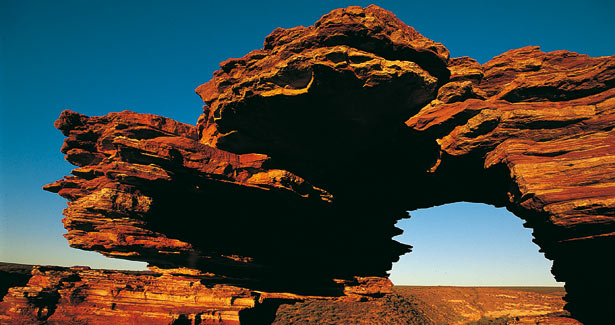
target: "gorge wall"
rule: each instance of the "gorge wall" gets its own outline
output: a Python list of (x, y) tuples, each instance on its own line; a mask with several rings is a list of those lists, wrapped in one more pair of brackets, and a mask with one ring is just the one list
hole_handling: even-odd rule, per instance
[(537, 46), (508, 51), (481, 65), (471, 58), (450, 58), (446, 47), (426, 38), (388, 12), (374, 5), (333, 10), (311, 26), (275, 30), (265, 40), (263, 48), (221, 63), (212, 80), (195, 89), (206, 105), (196, 127), (162, 117), (125, 111), (94, 118), (64, 110), (55, 125), (67, 137), (61, 150), (76, 167), (69, 176), (43, 187), (69, 200), (63, 221), (70, 246), (114, 257), (148, 262), (152, 273), (138, 274), (82, 269), (36, 268), (26, 287), (11, 288), (0, 305), (0, 320), (57, 323), (70, 318), (90, 323), (113, 321), (184, 321), (198, 324), (218, 321), (235, 322), (266, 316), (257, 312), (284, 302), (311, 299), (366, 300), (389, 291), (388, 270), (410, 247), (391, 239), (401, 232), (394, 224), (410, 210), (463, 200), (505, 207), (525, 221), (545, 256), (553, 262), (552, 274), (567, 285), (566, 308), (583, 323), (602, 321), (615, 299), (602, 295), (615, 289), (610, 261), (615, 243), (615, 56), (595, 58), (567, 51), (541, 52)]

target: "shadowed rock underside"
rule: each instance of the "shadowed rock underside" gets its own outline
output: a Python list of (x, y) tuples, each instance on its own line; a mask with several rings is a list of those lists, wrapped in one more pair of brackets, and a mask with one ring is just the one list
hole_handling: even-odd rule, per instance
[[(265, 39), (264, 48), (221, 63), (212, 80), (196, 88), (206, 105), (196, 127), (153, 115), (124, 112), (93, 118), (65, 110), (55, 125), (67, 138), (62, 149), (68, 161), (77, 166), (68, 177), (43, 187), (70, 200), (63, 221), (70, 246), (115, 257), (148, 262), (154, 275), (140, 275), (130, 281), (155, 283), (161, 295), (173, 296), (163, 285), (198, 283), (194, 297), (209, 297), (217, 287), (227, 297), (241, 297), (241, 304), (210, 305), (206, 298), (198, 308), (175, 312), (174, 305), (150, 308), (187, 317), (196, 324), (196, 315), (238, 322), (240, 310), (259, 310), (253, 307), (309, 299), (366, 300), (391, 290), (386, 271), (410, 248), (391, 239), (402, 232), (393, 225), (410, 210), (459, 201), (479, 202), (505, 207), (526, 221), (545, 256), (554, 262), (552, 271), (558, 281), (566, 282), (566, 308), (578, 319), (587, 323), (600, 322), (614, 299), (603, 299), (601, 293), (615, 289), (610, 261), (615, 241), (615, 56), (595, 58), (567, 51), (541, 52), (537, 46), (508, 51), (482, 65), (467, 57), (450, 59), (445, 46), (427, 39), (380, 7), (335, 9), (311, 26), (276, 30)], [(87, 313), (89, 304), (78, 302), (69, 307), (62, 293), (51, 309), (34, 308), (39, 300), (15, 298), (20, 289), (39, 297), (46, 287), (33, 282), (36, 276), (56, 279), (68, 271), (38, 270), (26, 288), (12, 288), (0, 308), (14, 317), (52, 322), (54, 318)], [(81, 280), (57, 280), (59, 286), (83, 282), (95, 288), (99, 281), (113, 281), (114, 273), (90, 270), (72, 270)], [(107, 317), (130, 317), (111, 309)], [(130, 300), (145, 311), (137, 296)]]

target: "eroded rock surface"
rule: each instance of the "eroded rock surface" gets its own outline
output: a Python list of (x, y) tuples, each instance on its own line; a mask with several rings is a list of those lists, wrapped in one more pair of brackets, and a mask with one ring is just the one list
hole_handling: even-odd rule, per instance
[[(66, 110), (55, 124), (68, 136), (62, 149), (68, 160), (79, 166), (66, 178), (45, 186), (46, 190), (56, 192), (70, 201), (63, 222), (69, 233), (65, 235), (72, 247), (97, 251), (107, 256), (143, 261), (160, 268), (192, 268), (208, 272), (226, 283), (248, 285), (259, 289), (294, 290), (302, 293), (343, 294), (345, 281), (355, 281), (354, 276), (384, 276), (391, 263), (407, 247), (384, 235), (373, 239), (356, 235), (370, 231), (358, 226), (356, 232), (346, 234), (344, 229), (351, 229), (346, 222), (353, 211), (335, 203), (332, 195), (290, 172), (267, 167), (269, 158), (261, 154), (234, 154), (197, 142), (194, 128), (162, 117), (129, 112), (113, 113), (103, 117), (88, 117)], [(371, 249), (371, 262), (381, 264), (369, 265), (359, 257), (368, 257)], [(380, 228), (390, 227), (393, 232), (394, 218)]]
[(11, 288), (0, 305), (0, 320), (4, 324), (142, 324), (183, 324), (182, 320), (202, 324), (220, 323), (239, 324), (239, 311), (259, 305), (259, 295), (246, 289), (225, 285), (203, 285), (198, 276), (146, 274), (113, 271), (93, 270), (86, 267), (61, 268), (57, 267), (35, 267), (27, 286)]
[[(45, 186), (46, 190), (56, 192), (70, 201), (63, 222), (69, 232), (65, 236), (73, 247), (100, 252), (108, 256), (147, 261), (160, 266), (204, 268), (221, 273), (218, 268), (228, 269), (228, 275), (241, 276), (243, 268), (252, 267), (253, 273), (263, 268), (262, 264), (253, 263), (257, 246), (270, 244), (276, 228), (273, 219), (267, 222), (251, 214), (263, 215), (265, 210), (275, 214), (276, 207), (288, 212), (309, 202), (316, 206), (329, 203), (331, 195), (297, 176), (282, 170), (263, 168), (269, 157), (257, 154), (236, 155), (199, 143), (196, 139), (196, 128), (158, 116), (125, 112), (91, 118), (65, 110), (55, 125), (68, 136), (62, 149), (68, 161), (80, 167), (72, 171), (73, 175)], [(262, 229), (263, 240), (256, 241), (250, 236), (251, 230)], [(193, 229), (186, 229), (187, 224), (193, 224)], [(232, 247), (244, 247), (237, 251)]]
[[(503, 53), (481, 66), (465, 58), (451, 60), (454, 81), (440, 88), (439, 97), (405, 122), (411, 129), (434, 138), (440, 147), (439, 159), (429, 171), (438, 186), (465, 179), (451, 175), (464, 166), (470, 167), (472, 179), (490, 173), (495, 177), (500, 172), (502, 179), (491, 181), (499, 184), (499, 191), (487, 195), (484, 191), (493, 191), (494, 187), (469, 186), (462, 198), (451, 192), (452, 201), (463, 199), (504, 206), (526, 221), (526, 226), (534, 229), (534, 240), (549, 259), (554, 261), (552, 271), (558, 281), (566, 282), (568, 310), (585, 322), (599, 322), (604, 316), (600, 310), (613, 302), (612, 298), (603, 299), (601, 292), (614, 286), (608, 275), (614, 271), (608, 258), (615, 247), (615, 57), (594, 58), (566, 51), (544, 53), (537, 47), (528, 47)], [(435, 187), (428, 195), (440, 191)]]
[[(554, 264), (552, 271), (559, 281), (566, 281), (568, 308), (574, 317), (588, 323), (601, 321), (613, 300), (603, 299), (601, 293), (615, 289), (610, 262), (615, 240), (615, 57), (594, 58), (565, 51), (545, 53), (535, 46), (509, 51), (482, 65), (469, 57), (450, 59), (445, 46), (427, 39), (380, 7), (338, 9), (322, 17), (314, 26), (278, 29), (265, 39), (264, 48), (222, 63), (212, 80), (196, 88), (206, 105), (196, 127), (153, 115), (124, 112), (93, 118), (65, 110), (55, 124), (67, 137), (62, 150), (68, 161), (78, 166), (71, 175), (44, 187), (70, 200), (63, 220), (71, 246), (116, 257), (149, 262), (159, 278), (183, 280), (187, 274), (199, 274), (200, 281), (223, 284), (247, 292), (289, 292), (282, 297), (330, 297), (334, 299), (368, 299), (391, 289), (385, 273), (410, 247), (390, 239), (401, 232), (394, 225), (409, 210), (457, 201), (472, 201), (507, 207), (534, 229), (535, 241)], [(9, 295), (16, 306), (22, 301)], [(101, 277), (91, 276), (92, 286)], [(173, 269), (184, 270), (173, 276)]]
[(431, 41), (400, 21), (391, 13), (375, 6), (365, 8), (355, 7), (335, 10), (324, 16), (312, 26), (276, 30), (266, 38), (263, 49), (253, 51), (239, 59), (230, 59), (220, 64), (221, 69), (215, 72), (213, 79), (195, 89), (207, 105), (198, 123), (200, 141), (231, 152), (246, 153), (257, 152), (269, 155), (275, 164), (294, 171), (317, 182), (340, 195), (352, 187), (346, 184), (356, 178), (356, 173), (367, 165), (363, 160), (378, 156), (376, 163), (383, 164), (383, 160), (394, 159), (388, 151), (403, 131), (403, 120), (435, 97), (438, 86), (446, 82), (450, 73), (446, 67), (449, 54), (442, 44)]
[(194, 269), (161, 269), (151, 266), (152, 272), (99, 270), (82, 267), (33, 266), (27, 283), (23, 286), (9, 288), (0, 305), (0, 324), (216, 324), (264, 324), (274, 320), (277, 308), (280, 304), (319, 300), (349, 304), (372, 299), (392, 292), (392, 283), (384, 278), (358, 278), (344, 283), (346, 296), (312, 296), (283, 293), (256, 291), (219, 282), (210, 275)]

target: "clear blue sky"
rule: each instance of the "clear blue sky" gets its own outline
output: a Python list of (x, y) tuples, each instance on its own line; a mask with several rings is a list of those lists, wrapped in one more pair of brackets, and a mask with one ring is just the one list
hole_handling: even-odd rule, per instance
[(497, 208), (484, 204), (461, 202), (411, 212), (411, 218), (399, 221), (397, 226), (405, 230), (403, 234), (394, 238), (398, 241), (411, 244), (413, 248), (412, 252), (401, 257), (400, 261), (395, 264), (391, 272), (391, 280), (396, 284), (476, 286), (502, 285), (507, 286), (533, 286), (558, 285), (549, 271), (552, 263), (538, 252), (538, 246), (531, 241), (531, 230), (523, 227), (523, 221), (503, 208)]
[[(327, 1), (279, 2), (263, 1), (122, 1), (42, 1), (0, 0), (0, 260), (23, 263), (69, 265), (77, 264), (111, 268), (142, 268), (143, 264), (109, 260), (97, 254), (69, 248), (61, 234), (65, 232), (60, 221), (65, 200), (54, 194), (42, 191), (41, 186), (67, 174), (71, 168), (59, 151), (64, 137), (53, 126), (53, 121), (67, 108), (89, 115), (103, 115), (111, 111), (129, 110), (163, 115), (191, 124), (195, 123), (202, 105), (193, 88), (210, 79), (219, 62), (230, 57), (239, 57), (251, 50), (261, 47), (264, 37), (277, 27), (307, 26), (332, 9), (354, 4), (365, 6), (372, 2)], [(566, 49), (596, 56), (615, 54), (613, 11), (615, 7), (611, 1), (512, 1), (507, 3), (455, 1), (374, 1), (426, 36), (444, 44), (454, 56), (470, 56), (483, 62), (507, 50), (528, 45), (540, 45), (546, 51)], [(407, 232), (400, 240), (415, 246), (415, 252), (408, 255), (394, 268), (392, 278), (397, 284), (463, 284), (468, 285), (553, 284), (548, 272), (549, 263), (537, 253), (537, 247), (531, 243), (529, 233), (513, 215), (481, 206), (462, 204), (413, 214), (415, 218), (399, 223)], [(470, 251), (458, 251), (458, 247), (477, 247)], [(479, 276), (473, 273), (476, 268), (488, 273)], [(498, 269), (490, 267), (497, 257)]]

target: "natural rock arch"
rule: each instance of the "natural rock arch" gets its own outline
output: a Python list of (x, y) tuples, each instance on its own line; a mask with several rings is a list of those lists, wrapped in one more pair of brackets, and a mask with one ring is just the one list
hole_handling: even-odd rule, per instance
[(413, 246), (411, 253), (400, 256), (400, 260), (392, 265), (389, 278), (396, 286), (430, 286), (479, 287), (558, 286), (551, 272), (552, 261), (548, 260), (533, 241), (532, 230), (523, 226), (524, 222), (505, 208), (480, 203), (464, 202), (457, 202), (409, 211), (410, 218), (397, 221), (396, 226), (405, 231), (393, 239)]
[[(566, 282), (568, 310), (585, 323), (600, 320), (614, 299), (603, 299), (600, 293), (614, 289), (611, 262), (615, 232), (615, 57), (594, 58), (566, 51), (543, 53), (536, 46), (509, 51), (482, 65), (467, 57), (450, 59), (447, 48), (426, 38), (380, 7), (336, 9), (309, 27), (277, 29), (266, 38), (263, 49), (252, 51), (242, 58), (223, 61), (212, 80), (196, 88), (206, 105), (196, 128), (159, 116), (122, 112), (94, 118), (65, 110), (55, 125), (68, 137), (62, 148), (68, 161), (78, 166), (70, 176), (44, 187), (72, 201), (64, 212), (69, 245), (110, 256), (149, 262), (157, 273), (198, 275), (204, 280), (267, 292), (328, 296), (378, 294), (386, 285), (386, 271), (409, 247), (390, 239), (400, 232), (394, 225), (408, 210), (461, 200), (504, 206), (526, 222), (546, 257), (555, 261), (552, 270), (558, 281)], [(288, 294), (276, 297), (299, 299)]]

